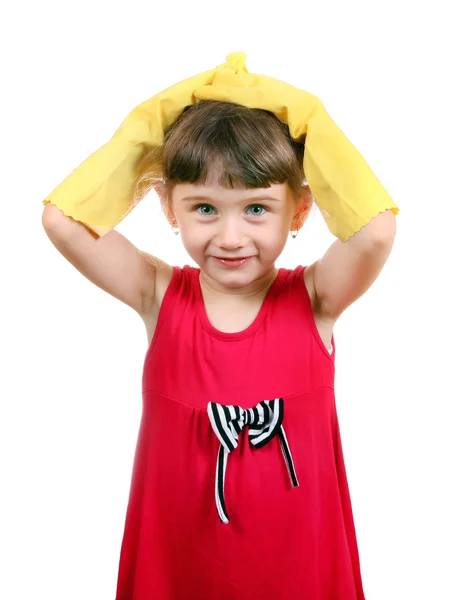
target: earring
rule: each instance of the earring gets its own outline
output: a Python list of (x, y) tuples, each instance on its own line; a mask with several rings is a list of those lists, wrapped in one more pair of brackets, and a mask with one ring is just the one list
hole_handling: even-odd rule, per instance
[(178, 235), (180, 230), (178, 229), (180, 228), (172, 226), (172, 230), (175, 235)]
[(297, 236), (299, 232), (298, 228), (295, 233), (295, 234), (291, 231), (290, 233), (293, 239), (295, 239)]

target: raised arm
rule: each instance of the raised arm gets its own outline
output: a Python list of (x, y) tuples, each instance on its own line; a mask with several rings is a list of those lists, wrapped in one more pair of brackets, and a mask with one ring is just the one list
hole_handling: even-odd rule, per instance
[(164, 264), (149, 254), (139, 250), (119, 232), (112, 230), (102, 237), (99, 237), (85, 225), (67, 216), (50, 202), (45, 206), (42, 216), (42, 224), (49, 239), (61, 254), (83, 275), (93, 283), (114, 297), (122, 301), (143, 316), (150, 305), (155, 284), (156, 264)]
[(345, 309), (366, 292), (377, 278), (389, 256), (393, 245), (396, 231), (396, 225), (395, 216), (390, 209), (380, 213), (345, 242), (337, 240), (329, 247), (324, 256), (313, 265), (313, 280), (319, 314), (332, 320), (336, 320)]

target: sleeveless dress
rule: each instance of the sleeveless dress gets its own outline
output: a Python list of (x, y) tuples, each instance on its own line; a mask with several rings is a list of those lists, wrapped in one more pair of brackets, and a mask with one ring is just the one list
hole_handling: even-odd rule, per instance
[(280, 269), (253, 324), (239, 333), (224, 333), (213, 327), (206, 314), (199, 279), (200, 269), (188, 266), (173, 268), (173, 276), (161, 305), (157, 327), (145, 359), (142, 382), (143, 404), (120, 557), (116, 600), (364, 600), (356, 535), (343, 455), (334, 394), (335, 341), (330, 355), (318, 333), (303, 277), (304, 267)]

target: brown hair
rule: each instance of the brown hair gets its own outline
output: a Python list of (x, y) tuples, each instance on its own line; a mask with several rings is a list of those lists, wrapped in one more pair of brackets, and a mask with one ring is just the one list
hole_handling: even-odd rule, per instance
[(218, 101), (201, 101), (195, 105), (186, 107), (181, 115), (165, 132), (163, 145), (149, 150), (139, 163), (134, 195), (138, 202), (161, 179), (166, 189), (169, 207), (171, 202), (171, 191), (176, 183), (205, 183), (211, 170), (217, 167), (221, 173), (220, 186), (232, 188), (237, 184), (249, 188), (264, 188), (276, 183), (287, 183), (296, 200), (307, 185), (303, 169), (304, 144), (296, 142), (291, 138), (288, 127), (269, 111), (248, 108), (234, 103)]

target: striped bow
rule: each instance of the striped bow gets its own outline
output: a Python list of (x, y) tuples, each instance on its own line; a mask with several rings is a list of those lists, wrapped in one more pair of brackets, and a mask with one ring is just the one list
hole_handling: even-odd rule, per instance
[(212, 402), (208, 402), (207, 411), (213, 429), (220, 443), (217, 463), (215, 493), (217, 510), (222, 523), (229, 523), (229, 518), (225, 506), (224, 491), (226, 467), (229, 453), (238, 446), (238, 437), (245, 425), (249, 425), (249, 440), (256, 448), (260, 448), (269, 442), (275, 435), (279, 436), (281, 446), (293, 487), (299, 486), (291, 454), (282, 424), (284, 413), (284, 404), (282, 398), (270, 400), (264, 400), (253, 408), (247, 409), (232, 405), (227, 406)]

